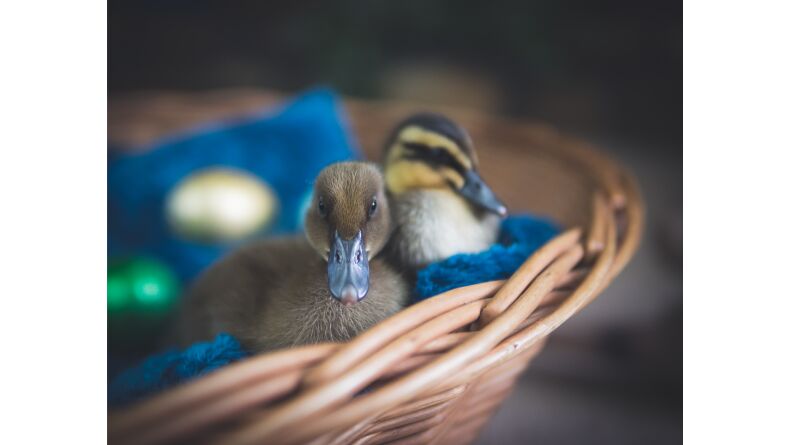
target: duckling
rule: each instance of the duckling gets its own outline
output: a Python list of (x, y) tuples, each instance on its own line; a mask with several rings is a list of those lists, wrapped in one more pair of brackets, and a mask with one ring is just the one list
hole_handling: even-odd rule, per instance
[(391, 217), (382, 175), (374, 165), (360, 162), (346, 162), (330, 165), (319, 174), (314, 186), (314, 195), (305, 218), (305, 236), (260, 241), (234, 252), (211, 267), (198, 279), (186, 298), (179, 322), (179, 333), (182, 343), (187, 344), (225, 332), (234, 335), (246, 349), (256, 352), (327, 341), (346, 341), (401, 309), (408, 300), (408, 288), (403, 278), (382, 259), (377, 257), (392, 233)]
[(477, 172), (478, 159), (470, 137), (464, 129), (444, 116), (432, 113), (420, 113), (407, 118), (396, 127), (385, 146), (384, 171), (386, 186), (392, 202), (396, 231), (388, 249), (388, 255), (397, 264), (412, 272), (428, 264), (459, 253), (472, 253), (485, 250), (493, 244), (497, 236), (501, 220), (507, 213), (507, 209)]

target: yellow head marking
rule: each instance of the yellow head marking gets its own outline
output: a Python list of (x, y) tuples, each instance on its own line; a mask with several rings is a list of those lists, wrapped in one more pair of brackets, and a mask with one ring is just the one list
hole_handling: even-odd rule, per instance
[(385, 172), (385, 179), (387, 187), (392, 193), (398, 194), (413, 188), (433, 188), (446, 187), (447, 185), (443, 177), (429, 166), (421, 161), (403, 159), (394, 162), (388, 165)]
[(457, 189), (461, 189), (464, 185), (465, 181), (463, 177), (456, 171), (452, 169), (444, 166), (441, 170), (446, 180), (447, 180)]

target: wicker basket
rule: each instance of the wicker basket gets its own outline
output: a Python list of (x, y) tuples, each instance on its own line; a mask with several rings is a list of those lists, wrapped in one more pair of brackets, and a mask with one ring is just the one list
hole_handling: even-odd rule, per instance
[[(519, 375), (540, 350), (549, 334), (604, 290), (632, 256), (640, 238), (643, 220), (641, 199), (633, 179), (617, 165), (579, 141), (562, 136), (545, 126), (510, 122), (473, 112), (439, 109), (466, 126), (479, 148), (482, 174), (512, 209), (550, 216), (569, 229), (532, 255), (509, 280), (483, 283), (454, 290), (409, 307), (346, 344), (321, 344), (255, 356), (120, 411), (111, 412), (108, 421), (110, 442), (132, 444), (185, 442), (189, 443), (276, 444), (470, 443), (510, 391)], [(165, 94), (131, 97), (110, 102), (110, 140), (140, 143), (205, 120), (241, 115), (277, 100), (277, 96), (256, 91), (227, 91), (197, 94)], [(370, 159), (377, 159), (386, 133), (397, 120), (422, 107), (406, 104), (345, 102), (356, 134)]]

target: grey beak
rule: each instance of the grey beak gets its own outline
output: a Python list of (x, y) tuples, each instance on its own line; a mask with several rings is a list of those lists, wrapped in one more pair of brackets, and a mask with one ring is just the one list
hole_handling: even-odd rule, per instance
[(350, 305), (359, 302), (366, 296), (369, 286), (369, 262), (361, 230), (355, 236), (347, 240), (342, 239), (336, 231), (334, 234), (328, 258), (328, 282), (331, 295), (345, 305)]
[(496, 197), (490, 188), (475, 171), (468, 170), (464, 176), (465, 181), (463, 186), (458, 192), (467, 199), (472, 202), (489, 211), (497, 214), (502, 217), (507, 216), (507, 209), (503, 203)]

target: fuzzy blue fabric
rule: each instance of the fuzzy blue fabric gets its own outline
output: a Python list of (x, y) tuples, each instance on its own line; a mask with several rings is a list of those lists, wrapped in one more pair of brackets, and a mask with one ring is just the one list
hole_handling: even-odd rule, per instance
[(235, 246), (231, 244), (199, 244), (180, 239), (171, 232), (164, 218), (164, 201), (169, 191), (183, 178), (200, 169), (212, 167), (230, 167), (244, 170), (263, 179), (274, 189), (280, 204), (279, 212), (267, 235), (295, 232), (300, 229), (302, 208), (312, 188), (312, 182), (323, 167), (334, 162), (359, 158), (336, 96), (328, 90), (314, 90), (299, 97), (282, 109), (263, 111), (257, 115), (240, 121), (215, 123), (159, 142), (137, 154), (111, 152), (108, 168), (108, 250), (109, 256), (132, 255), (152, 256), (168, 264), (183, 281), (188, 281), (220, 256)]
[(117, 406), (129, 403), (151, 394), (212, 371), (249, 355), (234, 337), (227, 334), (219, 334), (213, 341), (197, 343), (182, 351), (174, 349), (149, 357), (141, 364), (125, 371), (116, 377), (108, 387), (108, 401), (111, 406)]
[[(549, 220), (526, 215), (510, 217), (503, 222), (499, 242), (486, 251), (476, 254), (460, 254), (428, 266), (419, 272), (416, 290), (416, 302), (453, 288), (508, 277), (535, 251), (559, 232), (559, 227)], [(198, 343), (183, 351), (173, 350), (150, 357), (141, 364), (124, 372), (114, 379), (109, 388), (109, 401), (111, 405), (125, 404), (215, 369), (247, 356), (236, 339), (226, 334), (220, 334), (212, 342)]]
[(559, 227), (550, 220), (527, 215), (511, 216), (503, 221), (498, 242), (486, 251), (474, 254), (458, 254), (450, 257), (443, 261), (429, 265), (418, 272), (414, 301), (417, 302), (451, 289), (492, 280), (504, 279), (512, 275), (523, 262), (536, 250), (559, 233)]

